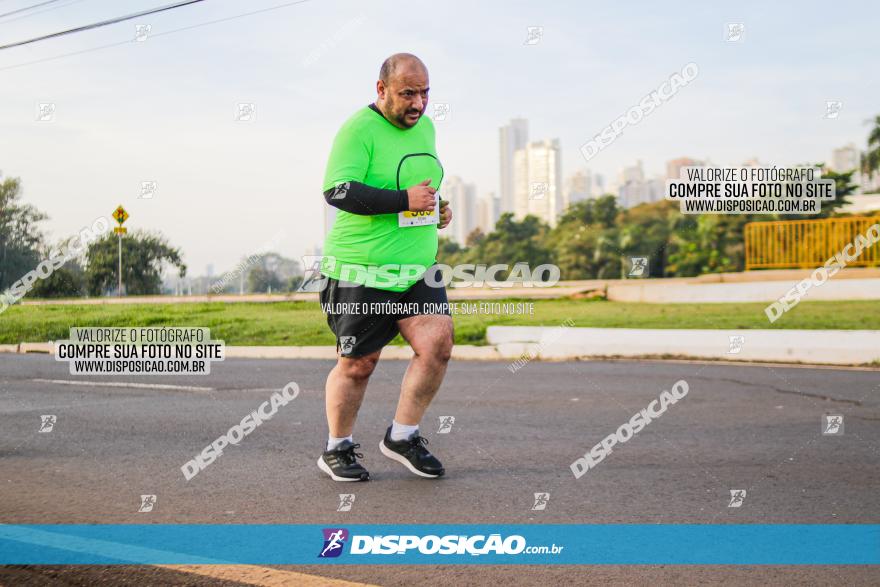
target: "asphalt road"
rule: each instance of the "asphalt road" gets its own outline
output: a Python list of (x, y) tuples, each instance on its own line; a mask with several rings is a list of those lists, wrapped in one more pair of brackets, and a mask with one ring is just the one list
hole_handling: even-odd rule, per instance
[[(355, 434), (374, 480), (363, 484), (335, 484), (314, 466), (326, 435), (322, 389), (331, 361), (232, 360), (214, 364), (208, 376), (70, 376), (65, 365), (46, 355), (0, 355), (0, 523), (484, 523), (880, 523), (880, 371), (664, 362), (531, 362), (512, 374), (504, 362), (455, 362), (421, 429), (448, 472), (441, 480), (420, 480), (380, 455), (377, 446), (393, 414), (405, 361), (382, 361), (370, 384)], [(706, 581), (877, 584), (880, 571), (870, 567), (425, 567), (321, 567), (281, 567), (277, 569), (373, 584), (404, 585), (427, 580), (439, 584), (674, 583)], [(237, 584), (152, 567), (0, 568), (0, 584)], [(291, 380), (301, 386), (300, 396), (187, 483), (179, 467)], [(568, 465), (680, 379), (688, 381), (689, 394), (580, 479), (575, 479)], [(843, 415), (843, 435), (821, 434), (824, 414)], [(158, 496), (153, 512), (137, 513), (142, 493)], [(337, 512), (340, 492), (357, 495), (351, 511)], [(545, 511), (532, 511), (536, 491), (550, 493)], [(731, 489), (746, 489), (742, 507), (729, 508)], [(57, 416), (52, 432), (40, 433), (41, 414)], [(437, 434), (441, 415), (455, 417), (449, 433)]]

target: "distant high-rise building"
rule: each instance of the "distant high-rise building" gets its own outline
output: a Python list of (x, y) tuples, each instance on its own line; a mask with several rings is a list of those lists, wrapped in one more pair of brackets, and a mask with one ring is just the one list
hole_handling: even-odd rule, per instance
[(509, 124), (499, 129), (500, 147), (499, 155), (500, 173), (499, 195), (501, 212), (513, 212), (515, 207), (515, 188), (514, 155), (517, 150), (525, 148), (528, 141), (528, 120), (518, 118), (511, 120)]
[(839, 173), (854, 171), (851, 177), (851, 182), (857, 185), (858, 188), (855, 193), (876, 193), (880, 187), (880, 174), (875, 173), (873, 177), (861, 172), (861, 162), (862, 152), (852, 143), (843, 147), (832, 150), (831, 165), (831, 170)]
[(598, 173), (592, 173), (588, 171), (587, 173), (590, 174), (590, 196), (593, 198), (598, 198), (606, 194), (608, 190), (604, 176)]
[(641, 159), (637, 160), (636, 165), (625, 167), (621, 170), (619, 177), (619, 181), (621, 185), (631, 182), (640, 182), (644, 181), (644, 173)]
[(500, 215), (499, 200), (493, 192), (489, 192), (486, 196), (479, 198), (477, 202), (477, 227), (481, 229), (485, 235), (492, 232)]
[(477, 213), (476, 188), (474, 184), (464, 182), (460, 177), (452, 176), (444, 180), (443, 194), (445, 199), (449, 200), (454, 215), (454, 219), (449, 228), (451, 232), (447, 235), (452, 239), (462, 245), (466, 243), (467, 236), (477, 227)]
[(568, 178), (565, 183), (565, 202), (564, 209), (580, 201), (591, 198), (590, 187), (590, 179), (589, 171), (578, 171)]
[[(621, 207), (630, 208), (640, 204), (654, 202), (663, 199), (665, 190), (665, 179), (659, 176), (652, 179), (646, 179), (644, 173), (641, 159), (635, 165), (624, 168), (619, 175), (618, 196), (618, 202)], [(671, 170), (667, 166), (667, 173)]]
[(591, 172), (591, 169), (577, 172), (566, 180), (566, 185), (565, 192), (566, 196), (564, 208), (586, 199), (598, 198), (606, 193), (606, 188), (604, 178), (601, 174)]
[(306, 256), (322, 256), (322, 245), (313, 245), (306, 248), (303, 254)]
[[(528, 208), (527, 201), (530, 194), (527, 150), (524, 148), (515, 151), (513, 159), (513, 171), (514, 207), (512, 211), (516, 219), (520, 219), (528, 213)], [(509, 211), (504, 209), (504, 203), (502, 200), (502, 214)]]
[(515, 189), (514, 215), (519, 221), (529, 214), (539, 217), (551, 226), (555, 226), (564, 206), (564, 198), (562, 181), (561, 152), (559, 139), (553, 139), (529, 143), (526, 147), (515, 152), (514, 157), (514, 185)]
[(208, 263), (206, 267), (206, 278), (210, 278), (214, 276), (214, 266), (212, 263)]
[(671, 160), (666, 163), (666, 179), (680, 179), (680, 172), (682, 167), (701, 167), (705, 166), (704, 162), (686, 157), (683, 157)]
[(644, 175), (641, 160), (638, 160), (636, 165), (623, 168), (618, 174), (618, 201), (620, 206), (627, 208), (635, 205), (640, 197), (640, 187), (644, 180)]
[(831, 167), (834, 172), (845, 172), (853, 170), (858, 170), (860, 166), (860, 151), (851, 143), (843, 147), (832, 150), (832, 156)]

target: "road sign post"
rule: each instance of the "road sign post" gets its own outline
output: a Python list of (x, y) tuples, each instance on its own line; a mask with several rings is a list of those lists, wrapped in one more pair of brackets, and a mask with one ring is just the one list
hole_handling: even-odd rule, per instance
[(121, 298), (122, 292), (122, 235), (127, 233), (127, 229), (121, 225), (129, 218), (129, 214), (120, 204), (112, 215), (119, 225), (114, 230), (118, 237), (118, 289), (117, 296)]

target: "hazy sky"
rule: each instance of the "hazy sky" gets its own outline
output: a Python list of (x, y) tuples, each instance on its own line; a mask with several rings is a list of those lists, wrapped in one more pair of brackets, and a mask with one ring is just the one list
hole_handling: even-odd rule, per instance
[[(437, 123), (437, 149), (447, 173), (477, 184), (479, 195), (498, 190), (498, 127), (515, 116), (529, 119), (531, 139), (559, 138), (564, 152), (563, 176), (586, 167), (610, 177), (640, 158), (648, 175), (663, 173), (666, 160), (681, 156), (708, 158), (719, 164), (737, 164), (752, 157), (777, 165), (828, 160), (832, 149), (851, 142), (864, 146), (868, 119), (880, 113), (880, 77), (876, 72), (878, 6), (867, 2), (710, 2), (461, 2), (414, 3), (317, 0), (176, 32), (169, 32), (285, 3), (280, 0), (211, 1), (0, 53), (0, 172), (23, 180), (24, 199), (51, 215), (45, 227), (53, 238), (71, 234), (122, 203), (132, 215), (126, 227), (158, 229), (183, 250), (192, 275), (202, 275), (210, 262), (218, 274), (280, 234), (276, 250), (292, 258), (323, 239), (321, 182), (330, 144), (341, 122), (375, 98), (375, 82), (382, 59), (401, 50), (418, 54), (430, 69), (431, 101), (450, 103), (449, 119)], [(105, 0), (64, 0), (59, 8), (20, 19), (29, 12), (0, 19), (0, 45), (165, 4), (171, 0), (116, 2)], [(692, 61), (699, 65), (699, 77), (587, 164), (577, 148), (684, 65)], [(256, 104), (256, 120), (250, 123), (233, 120), (239, 102)], [(742, 43), (725, 41), (726, 22), (746, 25)], [(36, 122), (37, 103), (55, 103), (54, 122)], [(826, 99), (844, 102), (838, 119), (824, 119)], [(142, 180), (159, 182), (154, 199), (138, 199)], [(32, 0), (0, 0), (0, 14), (36, 3)], [(150, 24), (152, 36), (142, 43), (134, 41), (135, 24)], [(544, 27), (539, 44), (525, 45), (528, 26)]]

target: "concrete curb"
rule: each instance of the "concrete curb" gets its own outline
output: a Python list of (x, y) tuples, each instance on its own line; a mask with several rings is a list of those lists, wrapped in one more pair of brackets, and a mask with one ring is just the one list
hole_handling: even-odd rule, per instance
[[(490, 326), (487, 331), (487, 339), (491, 344), (485, 346), (457, 345), (453, 348), (452, 359), (477, 361), (506, 360), (514, 365), (534, 360), (547, 360), (551, 361), (596, 359), (709, 360), (738, 363), (769, 363), (856, 366), (880, 363), (880, 331), (806, 330), (684, 330)], [(226, 358), (283, 359), (314, 359), (335, 360), (337, 356), (334, 346), (226, 346)], [(0, 353), (36, 353), (53, 354), (53, 342), (0, 345)], [(408, 360), (414, 354), (409, 346), (386, 346), (381, 354), (384, 359)], [(731, 336), (743, 336), (740, 351), (731, 353)]]
[[(487, 330), (487, 341), (496, 347), (504, 357), (519, 356), (526, 360), (535, 358), (555, 360), (606, 357), (659, 357), (670, 356), (731, 361), (784, 362), (841, 365), (858, 365), (880, 362), (880, 331), (865, 330), (695, 330), (645, 329), (490, 326)], [(739, 350), (731, 352), (731, 336), (742, 336)]]
[[(777, 300), (796, 285), (799, 281), (774, 281), (727, 283), (660, 283), (656, 280), (647, 280), (640, 284), (632, 280), (628, 283), (620, 285), (608, 285), (606, 297), (612, 301), (635, 303), (728, 303), (734, 300), (739, 303), (754, 302), (764, 302), (769, 303)], [(880, 279), (850, 279), (838, 280), (834, 278), (819, 286), (812, 287), (804, 297), (804, 301), (867, 300), (880, 300)]]

